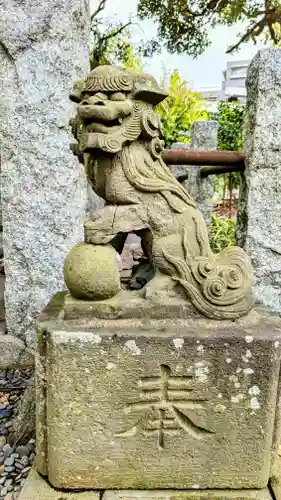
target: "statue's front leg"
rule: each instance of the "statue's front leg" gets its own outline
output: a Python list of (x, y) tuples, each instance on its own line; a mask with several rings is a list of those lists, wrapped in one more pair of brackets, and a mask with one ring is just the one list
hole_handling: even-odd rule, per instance
[(121, 233), (127, 233), (139, 231), (148, 227), (148, 224), (145, 207), (138, 205), (123, 205), (119, 206), (111, 205), (106, 205), (106, 206), (94, 213), (90, 220), (84, 223), (85, 242), (97, 245), (104, 245), (110, 243)]

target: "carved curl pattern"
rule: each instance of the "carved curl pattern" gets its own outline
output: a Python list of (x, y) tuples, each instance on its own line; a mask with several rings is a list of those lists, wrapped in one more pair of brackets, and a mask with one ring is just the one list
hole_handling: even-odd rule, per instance
[(113, 137), (107, 136), (102, 139), (100, 139), (100, 148), (101, 148), (109, 153), (116, 153), (121, 150), (122, 141), (117, 137)]
[(150, 153), (153, 160), (155, 160), (160, 159), (161, 155), (161, 153), (164, 149), (164, 145), (165, 145), (164, 141), (159, 138), (160, 137), (154, 137), (148, 144), (148, 149)]
[(141, 118), (141, 123), (144, 134), (149, 138), (155, 138), (159, 136), (159, 121), (157, 116), (153, 110), (149, 109), (143, 111)]
[[(218, 319), (233, 319), (247, 313), (252, 306), (253, 301), (251, 291), (251, 267), (248, 259), (242, 249), (235, 247), (231, 247), (224, 250), (219, 255), (212, 255), (208, 257), (197, 256), (193, 256), (185, 252), (185, 259), (180, 258), (173, 255), (163, 248), (163, 255), (165, 260), (175, 268), (177, 275), (172, 275), (173, 279), (182, 285), (188, 297), (197, 310), (207, 317)], [(183, 242), (187, 241), (189, 229), (184, 227), (183, 234)], [(200, 246), (198, 239), (197, 242)]]
[(109, 92), (123, 91), (130, 92), (133, 88), (133, 83), (132, 79), (127, 76), (121, 74), (121, 75), (98, 76), (94, 76), (90, 74), (86, 80), (84, 86), (83, 92), (90, 92), (92, 93), (100, 91), (111, 91)]

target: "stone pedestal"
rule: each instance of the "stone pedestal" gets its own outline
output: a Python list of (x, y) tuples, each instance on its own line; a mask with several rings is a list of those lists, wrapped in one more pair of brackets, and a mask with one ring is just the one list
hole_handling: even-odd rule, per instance
[[(73, 492), (58, 491), (53, 488), (33, 469), (26, 483), (20, 496), (20, 500), (273, 500), (269, 489), (255, 490), (213, 490), (203, 491), (195, 490), (191, 491), (183, 490), (151, 490), (147, 491), (143, 490), (117, 490), (101, 492), (95, 491)], [(276, 496), (277, 500), (281, 497)]]
[(102, 500), (272, 500), (272, 497), (268, 489), (263, 490), (241, 490), (233, 491), (219, 490), (197, 491), (160, 491), (141, 491), (133, 492), (128, 490), (126, 491), (115, 491), (107, 492), (103, 495)]
[(188, 316), (187, 311), (179, 312), (178, 319), (169, 319), (169, 307), (166, 308), (166, 317), (156, 319), (145, 305), (148, 301), (139, 298), (139, 307), (143, 312), (143, 319), (130, 317), (125, 304), (120, 303), (119, 316), (115, 309), (107, 314), (107, 319), (83, 318), (83, 301), (71, 319), (64, 319), (64, 297), (63, 293), (54, 299), (41, 317), (38, 335), (37, 370), (37, 467), (54, 488), (72, 490), (187, 490), (182, 493), (109, 492), (105, 494), (105, 500), (130, 498), (193, 499), (211, 499), (232, 498), (243, 500), (253, 498), (265, 500), (271, 498), (266, 488), (272, 473), (276, 469), (277, 447), (280, 438), (279, 393), (279, 376), (281, 352), (281, 320), (258, 310), (235, 322), (225, 321), (217, 322)]
[[(79, 492), (67, 492), (57, 491), (44, 479), (33, 469), (30, 474), (26, 482), (20, 495), (20, 500), (100, 500), (100, 493), (95, 491)], [(267, 497), (260, 497), (264, 500), (264, 498), (267, 500)]]

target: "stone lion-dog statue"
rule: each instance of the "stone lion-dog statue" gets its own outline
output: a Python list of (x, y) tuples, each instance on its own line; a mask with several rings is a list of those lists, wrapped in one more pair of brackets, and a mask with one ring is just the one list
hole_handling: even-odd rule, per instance
[(140, 236), (143, 249), (155, 270), (155, 276), (145, 287), (150, 288), (153, 281), (161, 288), (161, 275), (169, 276), (172, 283), (200, 313), (207, 317), (217, 319), (234, 319), (247, 313), (253, 306), (251, 267), (248, 257), (240, 247), (230, 247), (216, 254), (211, 251), (206, 224), (194, 201), (173, 175), (160, 156), (164, 147), (163, 132), (160, 118), (155, 111), (155, 106), (167, 97), (165, 90), (161, 89), (153, 77), (112, 66), (100, 66), (93, 70), (86, 79), (77, 81), (69, 98), (77, 104), (77, 114), (71, 122), (72, 132), (77, 141), (70, 148), (84, 166), (88, 181), (95, 192), (106, 201), (105, 206), (93, 214), (85, 224), (85, 242), (94, 245), (112, 245), (120, 254), (128, 234), (133, 232)]

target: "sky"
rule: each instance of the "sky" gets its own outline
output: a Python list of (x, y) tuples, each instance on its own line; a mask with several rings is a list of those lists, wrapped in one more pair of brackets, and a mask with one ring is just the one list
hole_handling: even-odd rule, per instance
[[(225, 52), (228, 46), (232, 44), (237, 40), (236, 35), (243, 30), (243, 24), (237, 24), (231, 27), (220, 26), (210, 32), (212, 44), (210, 48), (205, 51), (203, 55), (195, 59), (187, 55), (182, 55), (170, 54), (164, 49), (161, 54), (147, 60), (145, 64), (145, 71), (149, 72), (159, 80), (163, 77), (164, 69), (166, 73), (177, 69), (183, 78), (190, 83), (191, 87), (197, 90), (202, 90), (212, 88), (220, 88), (222, 80), (222, 72), (225, 70), (227, 62), (233, 60), (245, 60), (252, 59), (259, 49), (265, 46), (261, 44), (254, 45), (253, 43), (244, 44), (240, 50), (233, 55), (226, 54)], [(107, 5), (103, 15), (105, 17), (110, 17), (111, 20), (126, 22), (130, 14), (135, 15), (138, 0), (107, 0)], [(154, 23), (150, 21), (141, 22), (137, 21), (138, 25), (134, 25), (132, 29), (133, 41), (137, 42), (141, 38), (152, 38), (156, 33), (156, 28)], [(97, 0), (90, 0), (91, 9), (94, 9), (97, 4)]]

